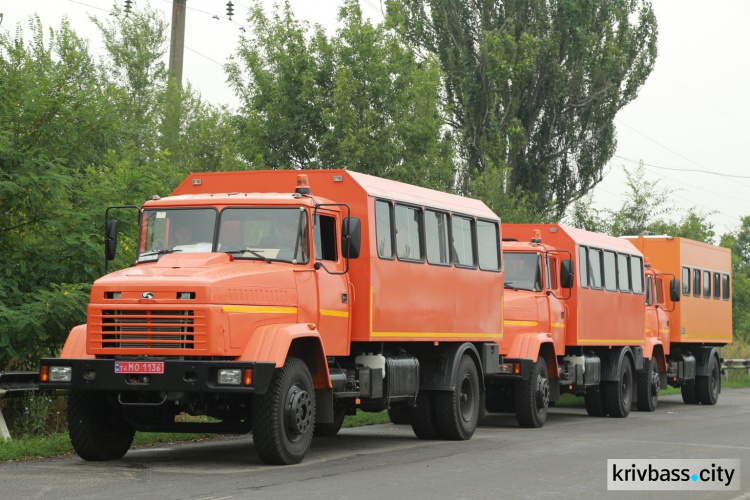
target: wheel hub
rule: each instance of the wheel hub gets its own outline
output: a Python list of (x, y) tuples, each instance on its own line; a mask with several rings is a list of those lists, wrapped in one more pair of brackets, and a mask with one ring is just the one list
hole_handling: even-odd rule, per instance
[(465, 377), (461, 385), (461, 392), (459, 396), (459, 407), (461, 416), (464, 421), (468, 422), (472, 419), (474, 412), (474, 402), (472, 397), (470, 397), (473, 393), (473, 385), (469, 377)]
[(651, 395), (654, 396), (658, 396), (658, 394), (660, 390), (660, 378), (658, 373), (654, 372), (653, 374), (652, 372), (651, 385)]
[(291, 436), (298, 436), (304, 434), (311, 425), (312, 416), (310, 395), (301, 387), (296, 385), (291, 387), (287, 395), (285, 408), (286, 426)]
[(536, 390), (537, 406), (540, 408), (547, 408), (549, 405), (549, 394), (550, 392), (548, 379), (544, 377), (539, 376), (537, 380), (537, 392)]

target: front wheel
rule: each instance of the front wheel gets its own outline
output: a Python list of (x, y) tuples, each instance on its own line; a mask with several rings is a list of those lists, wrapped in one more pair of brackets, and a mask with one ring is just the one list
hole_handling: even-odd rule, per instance
[(259, 457), (266, 463), (272, 465), (290, 465), (300, 463), (304, 458), (310, 446), (315, 425), (315, 397), (311, 374), (304, 362), (297, 358), (288, 358), (282, 368), (275, 371), (268, 392), (254, 398), (252, 410), (252, 424), (253, 440)]
[(527, 379), (519, 381), (515, 393), (515, 405), (517, 421), (521, 427), (530, 428), (539, 428), (543, 426), (546, 420), (549, 404), (550, 391), (547, 366), (544, 358), (540, 357), (535, 364), (530, 377)]
[(711, 360), (709, 362), (709, 375), (696, 377), (695, 388), (698, 401), (704, 405), (716, 405), (719, 396), (721, 380), (720, 373), (719, 364), (715, 356), (711, 356)]
[(637, 375), (637, 407), (639, 411), (653, 412), (656, 408), (658, 403), (658, 395), (660, 388), (660, 381), (656, 359), (652, 357), (649, 362), (647, 367)]
[(118, 459), (125, 455), (132, 443), (135, 432), (133, 428), (124, 421), (107, 398), (107, 394), (103, 392), (85, 391), (71, 391), (68, 398), (67, 417), (68, 422), (69, 436), (74, 449), (81, 458), (88, 461), (102, 461)]

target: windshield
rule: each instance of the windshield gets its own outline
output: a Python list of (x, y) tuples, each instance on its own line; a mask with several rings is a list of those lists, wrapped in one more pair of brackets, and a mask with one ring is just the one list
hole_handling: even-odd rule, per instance
[(221, 212), (217, 251), (232, 254), (235, 258), (277, 260), (295, 263), (306, 263), (308, 259), (308, 232), (307, 213), (303, 208), (227, 208)]
[(537, 291), (542, 291), (541, 270), (541, 258), (539, 254), (535, 253), (506, 252), (503, 253), (505, 272), (504, 278), (506, 287), (518, 289)]
[(162, 255), (175, 252), (211, 252), (213, 248), (213, 243), (216, 220), (216, 210), (212, 208), (202, 208), (198, 209), (176, 209), (144, 210), (141, 228), (141, 236), (138, 261), (143, 262), (156, 260)]

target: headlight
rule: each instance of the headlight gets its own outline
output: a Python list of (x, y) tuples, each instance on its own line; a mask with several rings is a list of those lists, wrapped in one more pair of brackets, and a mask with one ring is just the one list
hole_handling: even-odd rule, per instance
[(218, 384), (223, 385), (240, 385), (242, 381), (242, 369), (219, 369), (218, 374)]
[(72, 379), (72, 367), (66, 366), (51, 366), (49, 369), (49, 378), (50, 382), (70, 382)]

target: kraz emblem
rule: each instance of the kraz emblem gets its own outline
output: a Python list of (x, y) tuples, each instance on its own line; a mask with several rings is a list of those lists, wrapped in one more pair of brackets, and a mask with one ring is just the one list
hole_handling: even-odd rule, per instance
[(142, 298), (147, 299), (153, 299), (155, 298), (155, 294), (152, 292), (143, 292), (141, 295)]

